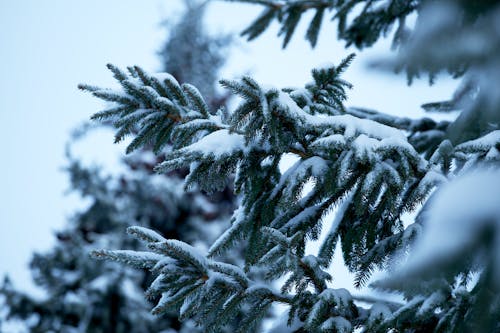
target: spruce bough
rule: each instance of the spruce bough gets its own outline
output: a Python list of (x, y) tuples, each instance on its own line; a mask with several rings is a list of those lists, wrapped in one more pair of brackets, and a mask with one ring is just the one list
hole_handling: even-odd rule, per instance
[[(224, 188), (230, 175), (235, 174), (234, 188), (242, 197), (241, 205), (233, 215), (231, 227), (218, 238), (206, 256), (187, 244), (174, 240), (167, 240), (152, 231), (137, 227), (128, 228), (130, 234), (147, 243), (151, 253), (110, 250), (92, 252), (95, 257), (117, 260), (142, 268), (146, 267), (159, 274), (147, 292), (152, 295), (161, 294), (162, 298), (153, 310), (156, 315), (170, 309), (179, 309), (181, 318), (193, 317), (209, 331), (216, 331), (243, 305), (253, 307), (240, 328), (242, 332), (251, 331), (252, 325), (261, 320), (273, 301), (290, 305), (290, 321), (296, 316), (303, 321), (305, 330), (312, 331), (341, 325), (349, 329), (362, 323), (369, 324), (366, 312), (357, 307), (346, 290), (327, 288), (332, 276), (327, 272), (337, 240), (341, 242), (343, 255), (350, 270), (356, 273), (356, 284), (362, 286), (376, 266), (380, 266), (398, 250), (407, 246), (421, 227), (418, 221), (404, 229), (400, 217), (423, 202), (431, 189), (447, 178), (446, 162), (456, 154), (470, 150), (460, 146), (448, 149), (437, 149), (430, 161), (425, 160), (409, 142), (403, 132), (372, 120), (359, 118), (360, 110), (339, 107), (346, 98), (345, 88), (350, 86), (340, 76), (352, 59), (352, 55), (335, 67), (313, 70), (314, 83), (298, 90), (264, 89), (249, 77), (236, 81), (222, 81), (223, 85), (243, 99), (239, 107), (229, 113), (221, 110), (213, 116), (196, 88), (187, 84), (180, 85), (169, 75), (149, 75), (136, 66), (127, 73), (109, 65), (124, 91), (104, 90), (87, 86), (82, 88), (105, 100), (117, 102), (118, 107), (95, 114), (94, 119), (116, 119), (117, 139), (137, 128), (137, 134), (127, 148), (127, 152), (148, 143), (161, 148), (171, 138), (175, 146), (157, 167), (160, 172), (190, 166), (190, 172), (186, 179), (186, 186), (198, 185), (207, 192)], [(305, 255), (305, 241), (317, 239), (321, 230), (322, 218), (335, 205), (342, 205), (335, 221), (317, 256)], [(248, 241), (244, 268), (217, 261), (217, 257), (241, 239)], [(279, 171), (279, 160), (284, 153), (294, 153), (301, 158), (282, 175)], [(289, 274), (288, 280), (276, 291), (270, 282)], [(304, 185), (311, 180), (315, 183), (312, 190), (305, 195), (301, 194)], [(256, 268), (264, 280), (251, 280)], [(479, 155), (489, 150), (484, 148), (467, 153)], [(441, 146), (452, 146), (446, 140)]]
[[(483, 205), (480, 214), (448, 215), (450, 198), (447, 182), (464, 189), (464, 184), (482, 183), (489, 188), (499, 185), (500, 136), (496, 120), (499, 104), (491, 90), (485, 90), (481, 71), (498, 70), (498, 56), (491, 52), (479, 59), (466, 48), (457, 50), (459, 60), (444, 64), (429, 50), (422, 57), (398, 58), (394, 65), (405, 67), (410, 78), (423, 71), (433, 76), (441, 67), (464, 79), (465, 84), (452, 101), (426, 104), (442, 111), (452, 106), (461, 109), (461, 114), (455, 122), (436, 122), (430, 119), (413, 120), (344, 105), (350, 84), (341, 77), (354, 57), (349, 56), (337, 65), (314, 69), (311, 82), (301, 89), (281, 89), (264, 87), (248, 76), (236, 81), (221, 81), (222, 85), (242, 100), (234, 110), (211, 110), (195, 86), (178, 82), (168, 74), (148, 74), (139, 67), (129, 67), (127, 72), (108, 65), (122, 89), (112, 90), (85, 85), (79, 87), (115, 106), (92, 116), (98, 120), (112, 120), (117, 128), (117, 142), (127, 135), (135, 137), (127, 148), (128, 153), (146, 144), (153, 144), (157, 153), (165, 153), (165, 160), (157, 166), (158, 173), (188, 166), (190, 171), (185, 180), (185, 187), (197, 186), (207, 192), (221, 190), (231, 180), (242, 202), (233, 215), (230, 226), (205, 254), (183, 242), (166, 239), (154, 231), (138, 227), (128, 228), (129, 233), (147, 244), (149, 251), (103, 250), (92, 252), (94, 257), (120, 261), (138, 267), (147, 267), (157, 275), (147, 294), (162, 296), (152, 312), (159, 314), (171, 309), (178, 311), (181, 319), (192, 318), (207, 332), (217, 332), (242, 308), (248, 309), (239, 327), (239, 332), (252, 332), (267, 314), (273, 302), (287, 305), (289, 330), (296, 332), (351, 332), (358, 327), (366, 332), (498, 332), (500, 318), (498, 240), (495, 235), (500, 232), (500, 212), (491, 205)], [(418, 49), (425, 41), (435, 48), (439, 36), (420, 27), (427, 9), (461, 16), (461, 33), (488, 28), (496, 14), (484, 12), (488, 5), (471, 8), (463, 4), (404, 1), (394, 1), (407, 10), (395, 13), (392, 6), (376, 8), (384, 15), (391, 11), (399, 20), (418, 8), (419, 16), (413, 37), (401, 46), (400, 55)], [(358, 299), (334, 283), (328, 270), (338, 242), (348, 270), (355, 273), (355, 286), (367, 284), (373, 270), (389, 268), (408, 252), (408, 264), (389, 277), (373, 283), (374, 288), (401, 292), (407, 302), (400, 304), (372, 298), (368, 307), (359, 304), (368, 299)], [(267, 11), (285, 11), (279, 15), (287, 43), (302, 12), (311, 8), (336, 10), (339, 19), (357, 3), (365, 3), (365, 9), (354, 22), (377, 17), (371, 1), (295, 1), (290, 5), (277, 1), (248, 1), (268, 6)], [(469, 229), (466, 238), (431, 245), (429, 233), (440, 225)], [(326, 213), (337, 206), (336, 216), (317, 254), (306, 254), (306, 242), (319, 239)], [(225, 263), (219, 258), (238, 243), (246, 244), (245, 259), (241, 266)], [(245, 33), (254, 38), (263, 32), (274, 16), (265, 13)], [(279, 164), (284, 154), (294, 154), (298, 160), (284, 172), (280, 173)], [(447, 250), (446, 255), (430, 255), (421, 244)], [(360, 34), (358, 47), (374, 43), (372, 34)], [(407, 226), (400, 220), (404, 213), (418, 213)], [(480, 126), (457, 136), (457, 129), (464, 126)], [(314, 46), (318, 28), (306, 35)], [(467, 193), (461, 193), (455, 200), (466, 203)], [(480, 112), (479, 120), (463, 121)], [(490, 170), (482, 174), (473, 174), (470, 170)], [(170, 140), (173, 144), (172, 149), (162, 150)], [(340, 37), (350, 41), (344, 28)], [(458, 221), (455, 225), (446, 219), (451, 216)], [(487, 118), (489, 128), (481, 125)], [(475, 69), (469, 76), (467, 68)], [(314, 17), (315, 25), (322, 21)]]

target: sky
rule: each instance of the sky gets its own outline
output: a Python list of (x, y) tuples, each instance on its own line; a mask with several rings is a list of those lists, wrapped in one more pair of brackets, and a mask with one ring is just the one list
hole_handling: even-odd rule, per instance
[[(54, 242), (53, 233), (64, 225), (67, 219), (82, 203), (77, 196), (65, 195), (69, 182), (61, 168), (65, 165), (64, 149), (71, 130), (103, 107), (97, 99), (78, 91), (77, 84), (82, 82), (102, 86), (110, 86), (115, 83), (104, 65), (111, 63), (122, 67), (137, 64), (150, 71), (156, 71), (160, 66), (157, 54), (166, 35), (160, 24), (166, 18), (175, 19), (181, 8), (177, 0), (72, 0), (0, 0), (0, 135), (3, 159), (0, 167), (0, 276), (8, 273), (17, 287), (33, 291), (28, 265), (32, 252), (47, 250)], [(346, 50), (341, 42), (337, 42), (334, 25), (326, 21), (317, 46), (313, 51), (303, 38), (309, 16), (303, 20), (286, 51), (281, 49), (281, 41), (275, 37), (279, 27), (275, 25), (260, 38), (249, 43), (242, 39), (237, 40), (227, 64), (220, 75), (227, 79), (250, 73), (259, 82), (278, 87), (302, 86), (310, 80), (310, 70), (315, 66), (339, 61), (353, 51), (359, 54), (344, 77), (354, 85), (347, 105), (367, 107), (402, 116), (418, 117), (424, 113), (419, 106), (425, 102), (445, 100), (451, 96), (456, 83), (449, 79), (440, 78), (435, 86), (429, 87), (426, 80), (421, 80), (408, 87), (404, 77), (367, 69), (368, 61), (388, 56), (389, 40), (382, 41), (372, 49), (364, 51)], [(260, 8), (252, 5), (214, 1), (207, 11), (206, 28), (214, 32), (240, 32), (259, 14)], [(90, 163), (101, 163), (112, 169), (117, 167), (116, 161), (123, 152), (123, 146), (113, 146), (110, 133), (98, 133), (76, 147), (77, 154)]]

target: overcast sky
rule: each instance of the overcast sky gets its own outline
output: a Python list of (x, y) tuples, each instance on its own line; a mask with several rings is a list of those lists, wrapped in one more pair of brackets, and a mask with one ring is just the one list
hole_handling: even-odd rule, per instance
[[(0, 130), (0, 141), (3, 148), (0, 174), (0, 276), (8, 272), (17, 287), (32, 289), (27, 265), (33, 251), (48, 249), (53, 242), (53, 232), (64, 225), (66, 218), (81, 204), (76, 196), (64, 196), (68, 181), (61, 169), (65, 164), (64, 149), (71, 129), (87, 119), (102, 106), (98, 100), (78, 91), (76, 85), (81, 82), (104, 86), (113, 84), (111, 76), (104, 66), (109, 62), (122, 66), (137, 64), (152, 72), (160, 68), (156, 53), (165, 37), (159, 22), (180, 12), (179, 1), (169, 0), (72, 0), (0, 0)], [(307, 19), (303, 21), (287, 50), (280, 49), (281, 41), (275, 38), (277, 30), (276, 25), (258, 40), (250, 43), (240, 40), (222, 74), (226, 79), (250, 72), (260, 82), (277, 86), (300, 86), (309, 81), (310, 68), (329, 62), (337, 62), (351, 52), (337, 41), (333, 25), (325, 22), (317, 48), (312, 50), (303, 39)], [(364, 106), (404, 116), (417, 116), (423, 113), (418, 106), (424, 102), (448, 99), (455, 85), (451, 80), (440, 79), (435, 87), (428, 87), (425, 79), (409, 88), (405, 86), (405, 78), (366, 70), (366, 61), (386, 54), (390, 44), (386, 40), (369, 51), (362, 51), (344, 77), (355, 85), (347, 105)], [(234, 3), (215, 2), (208, 10), (207, 26), (210, 31), (240, 31), (260, 13), (259, 7)], [(108, 157), (122, 152), (122, 147), (113, 147), (110, 135), (99, 135), (90, 139), (77, 152), (88, 160), (114, 165)]]

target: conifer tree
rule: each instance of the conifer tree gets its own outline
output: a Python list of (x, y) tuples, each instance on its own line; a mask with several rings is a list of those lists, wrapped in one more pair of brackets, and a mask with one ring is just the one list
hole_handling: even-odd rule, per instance
[[(194, 189), (188, 193), (182, 190), (183, 176), (189, 171), (181, 170), (162, 175), (155, 175), (152, 168), (160, 160), (151, 152), (154, 147), (145, 146), (123, 161), (126, 170), (120, 174), (105, 175), (101, 169), (86, 166), (71, 154), (72, 142), (68, 147), (68, 166), (66, 170), (70, 179), (70, 189), (90, 201), (89, 206), (73, 215), (64, 229), (56, 233), (56, 244), (49, 252), (35, 253), (30, 264), (35, 284), (42, 289), (45, 295), (39, 298), (15, 288), (7, 278), (0, 290), (0, 295), (4, 297), (7, 322), (15, 320), (22, 322), (29, 332), (96, 333), (203, 332), (191, 321), (179, 322), (175, 313), (168, 313), (158, 318), (150, 313), (151, 304), (158, 300), (152, 294), (145, 298), (144, 293), (152, 279), (150, 271), (133, 269), (109, 262), (99, 262), (89, 257), (89, 251), (105, 247), (145, 250), (140, 243), (126, 236), (125, 229), (133, 225), (139, 225), (157, 230), (171, 238), (180, 239), (206, 248), (228, 224), (231, 213), (235, 206), (236, 198), (228, 188), (210, 197)], [(192, 1), (186, 1), (186, 9), (183, 15), (169, 26), (170, 32), (161, 55), (163, 69), (193, 77), (198, 77), (198, 84), (206, 87), (209, 104), (221, 107), (225, 101), (214, 90), (217, 73), (225, 60), (222, 47), (228, 47), (229, 37), (203, 34), (202, 25), (204, 6)], [(188, 63), (175, 62), (171, 59), (180, 59), (193, 52), (199, 57), (207, 60), (203, 76), (199, 77), (200, 71)], [(80, 140), (88, 134), (84, 127), (73, 140)], [(233, 329), (228, 325), (227, 333)], [(238, 318), (232, 321), (237, 324)]]
[(219, 78), (219, 72), (226, 60), (228, 48), (232, 41), (232, 36), (219, 34), (214, 36), (207, 34), (203, 20), (208, 2), (203, 3), (199, 0), (184, 0), (186, 10), (183, 16), (179, 21), (184, 23), (182, 25), (166, 20), (165, 25), (169, 33), (168, 41), (159, 52), (162, 62), (162, 72), (168, 72), (176, 78), (179, 82), (194, 84), (204, 96), (209, 96), (208, 101), (213, 109), (217, 109), (224, 105), (229, 95), (220, 95), (214, 82), (218, 82)]
[[(146, 228), (130, 227), (128, 233), (148, 246), (147, 252), (109, 249), (94, 251), (92, 256), (150, 269), (156, 276), (147, 292), (161, 297), (152, 312), (178, 311), (181, 320), (193, 319), (205, 332), (218, 332), (242, 307), (248, 310), (237, 331), (253, 333), (272, 304), (279, 303), (288, 306), (288, 326), (281, 328), (283, 332), (426, 332), (500, 332), (500, 192), (500, 94), (497, 88), (500, 78), (500, 7), (497, 1), (367, 0), (326, 1), (322, 0), (244, 0), (264, 7), (264, 13), (242, 33), (250, 39), (257, 37), (276, 19), (287, 46), (303, 13), (314, 10), (315, 14), (305, 37), (315, 46), (323, 19), (329, 15), (337, 24), (338, 38), (361, 49), (372, 45), (395, 24), (394, 42), (398, 49), (396, 58), (383, 65), (405, 71), (409, 80), (426, 73), (431, 81), (443, 70), (464, 82), (450, 101), (426, 103), (423, 108), (430, 111), (460, 111), (454, 122), (402, 118), (367, 109), (346, 107), (348, 84), (343, 75), (353, 58), (352, 54), (335, 65), (312, 69), (312, 81), (300, 89), (264, 87), (250, 77), (220, 82), (242, 101), (234, 110), (213, 112), (195, 86), (179, 82), (169, 74), (150, 74), (135, 66), (126, 72), (110, 64), (109, 68), (122, 88), (115, 91), (82, 84), (80, 88), (115, 105), (92, 116), (97, 120), (114, 120), (119, 135), (133, 135), (129, 151), (150, 143), (160, 148), (171, 139), (173, 149), (157, 150), (165, 159), (155, 167), (159, 173), (189, 166), (185, 188), (198, 187), (209, 193), (223, 189), (231, 180), (242, 201), (231, 217), (231, 226), (221, 234), (206, 253), (191, 245)], [(338, 243), (348, 269), (355, 274), (355, 286), (363, 286), (377, 267), (392, 273), (371, 285), (376, 289), (400, 292), (405, 299), (400, 304), (377, 297), (359, 299), (333, 281), (329, 268)], [(306, 242), (319, 239), (325, 215), (336, 205), (336, 215), (317, 253), (305, 253)], [(219, 256), (231, 250), (235, 244), (245, 244), (245, 263), (228, 263)], [(295, 154), (299, 159), (282, 174), (278, 167), (283, 154)], [(405, 26), (409, 14), (417, 14), (415, 28)], [(405, 225), (401, 218), (406, 212), (417, 216)], [(304, 191), (305, 184), (312, 184), (312, 189)]]

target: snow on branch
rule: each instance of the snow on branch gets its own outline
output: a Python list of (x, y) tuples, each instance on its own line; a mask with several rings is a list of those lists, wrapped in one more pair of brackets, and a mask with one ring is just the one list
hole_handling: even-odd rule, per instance
[[(95, 258), (119, 261), (133, 266), (151, 270), (156, 276), (147, 292), (148, 297), (161, 296), (153, 310), (153, 314), (159, 315), (171, 310), (179, 311), (181, 319), (193, 318), (197, 322), (205, 327), (209, 331), (216, 331), (222, 327), (235, 315), (242, 306), (250, 306), (252, 316), (261, 316), (272, 302), (280, 302), (289, 303), (292, 298), (267, 286), (251, 280), (243, 270), (236, 266), (206, 258), (199, 250), (183, 242), (175, 240), (164, 240), (155, 232), (145, 228), (131, 227), (128, 232), (146, 242), (152, 252), (117, 250), (99, 250), (92, 253)], [(250, 319), (241, 324), (249, 330), (256, 323)]]
[[(195, 317), (199, 324), (217, 330), (244, 304), (254, 309), (242, 325), (242, 331), (249, 330), (259, 321), (274, 301), (290, 305), (290, 321), (294, 321), (299, 309), (306, 312), (304, 326), (310, 330), (351, 329), (362, 313), (342, 291), (325, 293), (333, 277), (327, 272), (338, 241), (348, 269), (355, 274), (358, 288), (366, 283), (375, 269), (400, 252), (405, 251), (419, 234), (419, 223), (405, 229), (402, 223), (403, 214), (415, 211), (438, 185), (449, 182), (450, 173), (482, 160), (494, 160), (498, 154), (498, 130), (479, 139), (454, 146), (446, 139), (437, 144), (431, 139), (422, 137), (435, 130), (444, 135), (445, 124), (394, 117), (368, 110), (345, 108), (346, 91), (352, 86), (341, 77), (354, 56), (349, 56), (338, 65), (328, 65), (312, 71), (313, 81), (301, 89), (281, 89), (263, 86), (248, 76), (234, 81), (222, 80), (221, 84), (241, 99), (240, 105), (228, 112), (212, 113), (194, 86), (178, 84), (169, 74), (149, 75), (137, 67), (129, 68), (129, 74), (109, 66), (123, 88), (115, 92), (89, 86), (80, 87), (113, 105), (93, 118), (115, 122), (118, 139), (126, 135), (135, 136), (127, 151), (152, 143), (159, 154), (167, 144), (164, 160), (156, 169), (161, 172), (189, 166), (184, 186), (197, 186), (208, 193), (222, 189), (234, 178), (234, 189), (241, 197), (241, 206), (234, 212), (230, 227), (212, 244), (207, 257), (191, 246), (175, 240), (167, 240), (148, 229), (130, 228), (129, 233), (146, 242), (153, 255), (107, 250), (95, 252), (94, 256), (117, 260), (153, 270), (157, 276), (147, 295), (163, 295), (153, 312), (160, 313), (172, 309), (179, 311), (181, 318)], [(342, 205), (330, 231), (322, 243), (319, 257), (304, 254), (306, 241), (319, 239), (324, 217), (337, 205)], [(216, 257), (242, 241), (246, 244), (244, 268), (216, 261)], [(257, 285), (251, 274), (256, 268), (266, 282), (287, 276), (279, 291)], [(299, 159), (282, 173), (279, 167), (283, 154), (295, 154)], [(375, 311), (376, 318), (389, 315), (384, 311)], [(329, 316), (331, 307), (336, 308), (337, 315)], [(310, 304), (307, 310), (299, 303)]]

